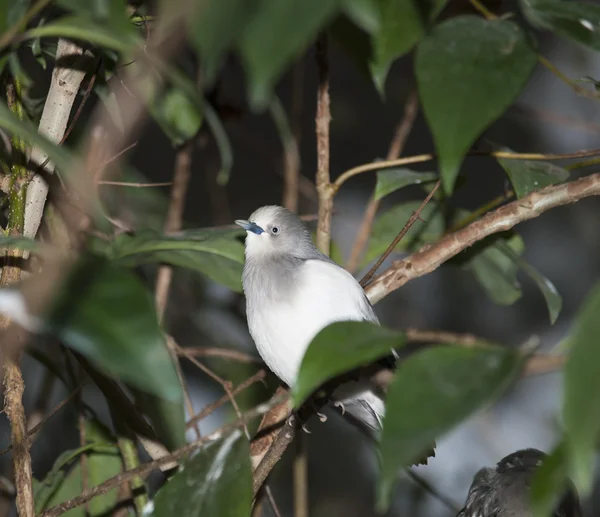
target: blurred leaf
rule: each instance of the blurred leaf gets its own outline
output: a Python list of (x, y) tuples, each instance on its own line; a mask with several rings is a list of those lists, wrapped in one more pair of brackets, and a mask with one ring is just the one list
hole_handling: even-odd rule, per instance
[(235, 238), (243, 235), (243, 230), (233, 230), (205, 229), (182, 232), (176, 236), (164, 236), (151, 232), (142, 233), (135, 236), (122, 235), (114, 241), (109, 252), (111, 258), (121, 265), (134, 266), (151, 263), (166, 263), (198, 271), (206, 275), (213, 280), (226, 286), (237, 292), (241, 292), (241, 276), (244, 259), (244, 248), (242, 243)]
[(334, 323), (320, 331), (311, 342), (303, 358), (295, 384), (292, 390), (292, 395), (295, 407), (299, 407), (313, 392), (327, 381), (339, 375), (353, 370), (361, 366), (370, 364), (380, 358), (390, 354), (393, 348), (398, 348), (404, 345), (406, 341), (405, 335), (366, 321), (348, 321)]
[(0, 127), (11, 133), (24, 139), (29, 146), (37, 145), (46, 153), (58, 168), (64, 171), (68, 169), (72, 159), (71, 155), (65, 147), (58, 147), (40, 134), (32, 123), (26, 120), (20, 120), (10, 111), (5, 103), (0, 102)]
[(592, 486), (595, 448), (600, 430), (600, 377), (598, 373), (598, 365), (600, 361), (600, 349), (598, 342), (600, 335), (600, 283), (596, 283), (580, 309), (577, 316), (573, 336), (572, 347), (564, 371), (563, 419), (565, 428), (568, 473), (582, 496), (588, 495)]
[[(109, 88), (107, 84), (97, 84), (94, 91), (102, 103), (109, 114), (112, 122), (119, 131), (119, 132), (123, 133), (124, 129), (124, 125), (120, 108), (117, 101), (115, 92)], [(137, 189), (141, 191), (145, 189)]]
[(69, 274), (49, 319), (51, 329), (65, 345), (79, 352), (111, 374), (122, 378), (139, 388), (171, 400), (181, 400), (181, 388), (157, 318), (153, 301), (147, 290), (134, 274), (99, 257), (88, 256), (82, 258)]
[(559, 444), (545, 459), (541, 466), (536, 470), (531, 483), (532, 517), (547, 517), (551, 515), (556, 506), (565, 487), (567, 479), (564, 451), (564, 444)]
[(105, 24), (122, 31), (128, 31), (132, 32), (133, 26), (128, 20), (127, 11), (127, 5), (125, 0), (94, 0), (81, 2), (81, 0), (57, 0), (58, 5), (72, 12), (88, 19), (98, 24)]
[(389, 387), (380, 448), (382, 464), (378, 490), (378, 508), (381, 512), (388, 508), (394, 483), (401, 468), (410, 465), (431, 447), (431, 442), (449, 431), (475, 411), (492, 402), (499, 396), (517, 379), (522, 363), (521, 356), (516, 352), (499, 346), (466, 347), (445, 345), (421, 350), (404, 360)]
[(77, 16), (64, 16), (46, 24), (27, 30), (22, 36), (23, 39), (31, 39), (41, 37), (62, 37), (81, 40), (106, 48), (118, 51), (126, 54), (131, 52), (140, 44), (140, 40), (134, 32), (120, 30), (108, 24), (103, 25), (85, 17)]
[(379, 4), (379, 0), (347, 0), (343, 3), (342, 10), (354, 24), (369, 34), (372, 34), (378, 30), (381, 24), (381, 14)]
[(535, 268), (528, 263), (505, 242), (500, 241), (497, 244), (500, 250), (506, 254), (510, 258), (518, 265), (520, 269), (530, 276), (540, 290), (544, 297), (548, 309), (551, 324), (555, 323), (562, 309), (562, 298), (554, 285), (548, 278), (543, 275)]
[(538, 190), (550, 185), (565, 182), (569, 177), (569, 172), (563, 168), (548, 162), (523, 160), (505, 159), (499, 158), (497, 161), (503, 168), (507, 174), (512, 184), (518, 198), (522, 198), (532, 192)]
[(11, 29), (22, 19), (26, 12), (29, 5), (29, 0), (11, 0), (7, 2), (3, 2), (0, 6), (0, 36), (9, 29)]
[(597, 51), (600, 50), (600, 7), (597, 3), (556, 0), (521, 0), (523, 11), (529, 22), (538, 27), (549, 29), (557, 34)]
[(157, 436), (161, 443), (171, 451), (186, 444), (185, 431), (185, 413), (182, 401), (176, 402), (166, 400), (148, 393), (133, 389), (137, 407), (148, 417)]
[(230, 517), (246, 517), (251, 514), (252, 500), (252, 478), (248, 442), (241, 431), (237, 430), (222, 440), (211, 444), (199, 451), (158, 491), (154, 499), (154, 508), (149, 517), (194, 517), (207, 516)]
[(149, 111), (153, 117), (171, 141), (172, 145), (179, 146), (189, 140), (197, 134), (202, 124), (202, 113), (198, 110), (196, 105), (188, 99), (184, 92), (176, 88), (172, 87), (153, 98), (148, 104)]
[(26, 237), (5, 235), (0, 234), (0, 248), (10, 248), (8, 247), (24, 250), (35, 250), (40, 247), (40, 243), (32, 239)]
[(420, 96), (426, 118), (431, 129), (439, 156), (440, 174), (445, 192), (450, 193), (453, 189), (464, 155), (480, 134), (504, 112), (521, 91), (536, 63), (536, 57), (518, 26), (510, 21), (500, 20), (487, 21), (475, 16), (458, 16), (440, 24), (419, 43), (416, 55), (415, 68)]
[(375, 59), (372, 67), (373, 79), (382, 96), (385, 88), (385, 81), (389, 70), (393, 62), (409, 51), (424, 35), (428, 25), (438, 16), (448, 0), (378, 0), (380, 11), (381, 26), (374, 36)]
[[(386, 212), (375, 221), (369, 240), (368, 246), (363, 261), (364, 265), (377, 258), (384, 252), (406, 223), (411, 216), (421, 205), (421, 201), (410, 201), (396, 206)], [(438, 205), (431, 201), (424, 209), (421, 214), (421, 218), (424, 222), (418, 221), (411, 227), (395, 249), (397, 250), (407, 250), (435, 240), (442, 234), (445, 228), (443, 216)]]
[(223, 186), (228, 183), (233, 165), (233, 153), (232, 146), (221, 120), (212, 106), (208, 102), (204, 102), (204, 114), (208, 125), (211, 131), (213, 137), (217, 145), (221, 162), (219, 170), (217, 174), (216, 180), (219, 185)]
[(377, 180), (375, 192), (375, 199), (379, 200), (388, 195), (403, 187), (437, 180), (437, 174), (433, 172), (427, 172), (423, 173), (414, 171), (406, 168), (394, 168), (381, 170), (377, 172)]
[(198, 4), (194, 17), (189, 20), (188, 31), (190, 40), (200, 58), (203, 74), (203, 79), (208, 85), (212, 84), (229, 48), (241, 32), (256, 6), (259, 0), (210, 0)]
[(466, 263), (466, 268), (471, 270), (479, 283), (483, 288), (490, 299), (500, 305), (510, 305), (516, 302), (522, 295), (521, 286), (517, 278), (519, 266), (514, 257), (502, 249), (503, 244), (517, 256), (521, 255), (524, 250), (524, 243), (521, 237), (515, 234), (505, 240), (495, 240)]
[(246, 26), (238, 43), (238, 47), (248, 76), (250, 101), (255, 108), (262, 108), (267, 104), (273, 87), (281, 74), (294, 58), (298, 57), (315, 38), (318, 32), (335, 14), (340, 4), (340, 0), (295, 0), (285, 1), (259, 0), (253, 17)]

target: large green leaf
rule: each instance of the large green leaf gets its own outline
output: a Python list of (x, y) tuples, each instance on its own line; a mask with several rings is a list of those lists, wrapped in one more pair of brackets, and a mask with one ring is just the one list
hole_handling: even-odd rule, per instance
[(230, 517), (246, 517), (251, 514), (252, 500), (252, 476), (251, 472), (248, 441), (241, 431), (237, 430), (220, 441), (212, 444), (201, 450), (183, 465), (180, 471), (176, 474), (159, 490), (154, 499), (152, 512), (148, 514), (154, 517), (196, 517), (207, 516)]
[(379, 200), (388, 195), (405, 186), (422, 184), (423, 183), (437, 180), (437, 174), (432, 172), (418, 172), (405, 168), (394, 168), (392, 169), (385, 169), (377, 172), (377, 180), (375, 192), (375, 199)]
[(564, 444), (559, 444), (545, 459), (543, 463), (537, 470), (533, 478), (531, 485), (531, 498), (533, 517), (548, 517), (555, 508), (565, 487), (567, 479)]
[(254, 15), (243, 31), (238, 47), (248, 75), (251, 102), (256, 107), (262, 107), (266, 105), (272, 89), (280, 75), (293, 59), (299, 55), (315, 38), (318, 32), (336, 13), (340, 4), (340, 0), (292, 0), (284, 1), (258, 0)]
[(257, 0), (208, 0), (198, 4), (195, 14), (188, 22), (188, 32), (190, 40), (200, 58), (203, 74), (203, 80), (209, 84), (213, 82), (227, 51), (241, 32), (257, 4)]
[(600, 7), (597, 3), (559, 0), (521, 0), (523, 11), (527, 19), (535, 26), (548, 29), (564, 37), (597, 51), (600, 50)]
[(600, 348), (598, 344), (600, 337), (600, 283), (596, 283), (579, 312), (574, 331), (571, 351), (564, 369), (564, 383), (563, 416), (566, 438), (568, 473), (582, 495), (588, 495), (592, 486), (595, 449), (600, 430), (600, 377), (597, 372), (600, 361)]
[(374, 36), (375, 58), (372, 68), (373, 78), (380, 92), (383, 93), (387, 74), (393, 62), (407, 52), (423, 37), (428, 26), (439, 14), (448, 0), (378, 0), (381, 22)]
[(432, 441), (444, 434), (481, 407), (492, 402), (509, 387), (518, 376), (523, 361), (518, 353), (502, 347), (486, 345), (481, 347), (439, 346), (420, 351), (402, 362), (389, 388), (380, 449), (382, 465), (378, 488), (378, 508), (383, 511), (388, 507), (396, 477), (400, 469), (411, 464), (429, 450)]
[(421, 41), (417, 49), (415, 67), (419, 91), (425, 115), (431, 130), (439, 156), (441, 179), (446, 192), (452, 192), (461, 163), (465, 154), (481, 133), (504, 112), (522, 90), (536, 63), (536, 55), (528, 45), (526, 39), (518, 26), (510, 21), (500, 20), (487, 21), (471, 15), (456, 17), (442, 23)]
[(241, 276), (244, 259), (244, 249), (242, 244), (237, 238), (245, 233), (241, 230), (189, 230), (181, 233), (176, 236), (162, 236), (156, 233), (148, 232), (134, 236), (124, 235), (115, 240), (108, 251), (110, 257), (118, 263), (128, 266), (162, 262), (199, 271), (215, 281), (223, 284), (235, 291), (241, 291)]
[(548, 162), (538, 161), (506, 159), (498, 159), (498, 162), (506, 172), (512, 184), (518, 198), (522, 198), (532, 192), (553, 184), (561, 183), (565, 181), (569, 178), (569, 172), (563, 168)]
[(320, 331), (310, 344), (303, 358), (295, 384), (292, 390), (292, 395), (295, 406), (299, 406), (318, 388), (327, 381), (339, 375), (375, 361), (380, 358), (390, 354), (392, 349), (402, 347), (407, 340), (403, 333), (393, 331), (369, 322), (348, 321), (334, 323)]
[[(404, 226), (408, 220), (421, 204), (421, 201), (411, 201), (397, 205), (377, 218), (373, 226), (364, 260), (363, 265), (379, 257), (387, 248)], [(400, 250), (407, 250), (435, 240), (440, 237), (445, 228), (444, 218), (439, 206), (432, 200), (423, 210), (420, 218), (408, 231), (395, 249)]]
[(65, 345), (81, 353), (106, 371), (127, 381), (141, 389), (171, 400), (181, 400), (181, 388), (157, 318), (153, 300), (145, 287), (132, 272), (98, 257), (86, 256), (81, 259), (71, 272), (49, 317), (50, 330), (59, 337)]

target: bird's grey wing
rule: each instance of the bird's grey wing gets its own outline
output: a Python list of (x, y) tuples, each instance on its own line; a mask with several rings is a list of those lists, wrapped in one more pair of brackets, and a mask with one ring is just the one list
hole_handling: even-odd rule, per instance
[(496, 475), (494, 469), (486, 468), (482, 468), (477, 472), (469, 489), (465, 506), (458, 514), (457, 517), (501, 517), (500, 510), (494, 488), (495, 477)]

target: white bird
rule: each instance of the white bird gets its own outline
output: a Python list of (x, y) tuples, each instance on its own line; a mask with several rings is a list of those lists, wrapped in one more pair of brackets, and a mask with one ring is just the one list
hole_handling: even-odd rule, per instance
[[(320, 330), (334, 322), (345, 321), (367, 321), (379, 323), (371, 305), (360, 285), (351, 274), (324, 255), (316, 248), (306, 227), (296, 215), (279, 206), (265, 206), (256, 210), (248, 220), (235, 220), (237, 224), (247, 231), (245, 246), (245, 262), (243, 274), (243, 286), (246, 299), (246, 311), (250, 333), (264, 362), (286, 385), (293, 386), (307, 347)], [(366, 380), (356, 380), (343, 383), (333, 394), (333, 401), (347, 414), (366, 426), (373, 433), (380, 431), (385, 410), (383, 402)], [(382, 360), (387, 367), (394, 367), (396, 358), (395, 351), (390, 351), (390, 357)]]

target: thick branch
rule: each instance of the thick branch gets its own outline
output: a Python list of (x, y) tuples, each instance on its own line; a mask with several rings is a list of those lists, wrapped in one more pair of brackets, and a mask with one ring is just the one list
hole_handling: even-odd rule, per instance
[(371, 302), (376, 303), (411, 280), (426, 275), (457, 254), (490, 235), (509, 230), (519, 223), (532, 219), (553, 208), (572, 203), (584, 198), (600, 194), (600, 172), (580, 179), (560, 185), (547, 187), (497, 209), (465, 227), (446, 236), (436, 243), (423, 246), (420, 250), (405, 259), (396, 261), (391, 266), (368, 285), (365, 290)]

